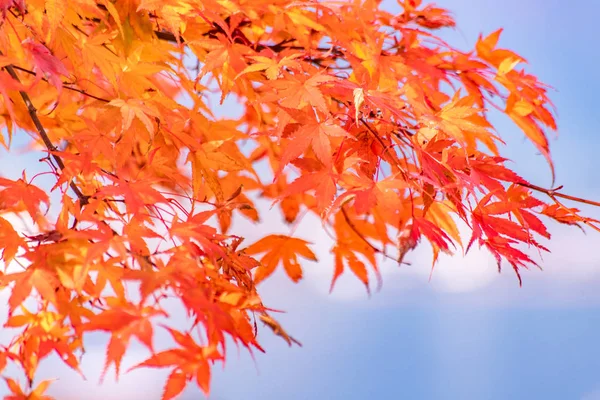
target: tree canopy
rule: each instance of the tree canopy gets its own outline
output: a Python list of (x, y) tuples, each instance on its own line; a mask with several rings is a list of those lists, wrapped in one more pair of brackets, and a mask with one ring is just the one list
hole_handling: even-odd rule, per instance
[[(102, 331), (110, 334), (105, 365), (121, 373), (121, 363), (133, 337), (148, 349), (148, 358), (134, 368), (169, 368), (163, 400), (174, 398), (192, 381), (208, 394), (212, 364), (225, 360), (227, 343), (233, 342), (252, 351), (262, 351), (256, 332), (266, 326), (292, 345), (296, 340), (278, 323), (272, 311), (278, 304), (263, 304), (258, 284), (281, 267), (293, 282), (301, 279), (307, 261), (318, 261), (310, 242), (294, 236), (294, 228), (308, 213), (317, 216), (334, 242), (330, 257), (333, 289), (337, 278), (348, 270), (369, 289), (380, 284), (379, 267), (383, 261), (399, 263), (422, 241), (433, 248), (434, 265), (439, 254), (468, 251), (472, 246), (484, 247), (521, 280), (519, 270), (536, 265), (531, 251), (548, 251), (542, 241), (551, 237), (543, 220), (598, 229), (597, 222), (564, 203), (567, 199), (598, 205), (527, 181), (508, 167), (502, 153), (503, 138), (489, 120), (490, 109), (508, 116), (547, 161), (554, 176), (547, 132), (556, 129), (554, 109), (548, 95), (549, 87), (524, 70), (525, 58), (500, 46), (501, 29), (479, 38), (471, 52), (460, 51), (442, 40), (435, 31), (456, 26), (449, 11), (417, 0), (397, 0), (403, 10), (396, 15), (386, 11), (378, 0), (321, 1), (257, 0), (0, 0), (0, 43), (1, 143), (9, 152), (14, 135), (25, 136), (42, 159), (16, 179), (0, 176), (0, 249), (4, 266), (0, 286), (10, 293), (6, 326), (19, 331), (0, 351), (0, 370), (11, 362), (23, 369), (27, 383), (5, 376), (13, 399), (44, 399), (50, 381), (35, 382), (37, 364), (46, 357), (57, 357), (79, 373), (87, 332)], [(273, 203), (290, 226), (289, 236), (262, 231), (260, 240), (248, 244), (231, 223), (240, 218), (262, 225), (256, 202), (259, 197)], [(175, 299), (189, 322), (184, 329), (170, 325), (165, 301)], [(243, 109), (240, 116), (215, 117), (216, 110), (232, 99)], [(156, 330), (167, 330), (174, 343), (156, 347)], [(463, 220), (472, 230), (471, 237), (460, 237), (456, 223)], [(38, 185), (40, 175), (53, 175), (53, 188)], [(36, 233), (32, 235), (19, 229), (19, 217)]]

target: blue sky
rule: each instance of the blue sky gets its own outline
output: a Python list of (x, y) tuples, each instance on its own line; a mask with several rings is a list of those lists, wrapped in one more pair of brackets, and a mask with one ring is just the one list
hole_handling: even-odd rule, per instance
[[(548, 244), (553, 253), (544, 257), (544, 271), (524, 272), (522, 289), (509, 269), (499, 276), (490, 257), (476, 250), (465, 258), (444, 259), (428, 283), (430, 260), (425, 248), (407, 256), (412, 266), (384, 266), (384, 288), (369, 299), (360, 284), (350, 277), (342, 277), (332, 295), (327, 294), (332, 271), (327, 252), (327, 239), (306, 220), (297, 233), (321, 245), (318, 252), (324, 262), (307, 266), (305, 281), (295, 285), (279, 274), (262, 286), (266, 302), (288, 312), (279, 319), (305, 346), (289, 348), (279, 339), (264, 334), (261, 340), (268, 354), (257, 354), (254, 362), (245, 351), (230, 348), (225, 369), (215, 367), (212, 400), (281, 399), (297, 400), (427, 399), (600, 399), (600, 310), (600, 255), (595, 252), (600, 242), (600, 234), (552, 225), (553, 241)], [(571, 194), (600, 200), (600, 158), (597, 154), (600, 143), (596, 137), (600, 119), (595, 105), (600, 86), (595, 38), (600, 36), (599, 15), (600, 2), (586, 0), (570, 3), (557, 0), (441, 0), (436, 3), (453, 11), (459, 28), (444, 34), (444, 38), (459, 48), (471, 48), (480, 32), (487, 34), (500, 27), (505, 28), (499, 45), (513, 49), (529, 61), (531, 71), (558, 90), (551, 95), (559, 111), (559, 138), (550, 142), (557, 170), (557, 181)], [(166, 371), (137, 371), (122, 377), (120, 386), (109, 380), (102, 386), (96, 385), (104, 359), (104, 341), (98, 340), (88, 350), (82, 367), (90, 379), (86, 383), (54, 359), (43, 363), (40, 377), (60, 376), (53, 390), (59, 399), (159, 399)], [(551, 176), (544, 161), (511, 122), (498, 117), (497, 128), (508, 144), (505, 154), (515, 161), (515, 169), (538, 185), (549, 186)], [(3, 175), (16, 176), (23, 169), (38, 171), (38, 154), (10, 156), (0, 152), (0, 170)], [(125, 368), (145, 355), (136, 345), (126, 359)], [(182, 399), (203, 398), (191, 387)], [(240, 224), (238, 229), (256, 234), (251, 226)], [(274, 222), (269, 228), (277, 230), (285, 227)], [(383, 1), (392, 10), (396, 2)]]

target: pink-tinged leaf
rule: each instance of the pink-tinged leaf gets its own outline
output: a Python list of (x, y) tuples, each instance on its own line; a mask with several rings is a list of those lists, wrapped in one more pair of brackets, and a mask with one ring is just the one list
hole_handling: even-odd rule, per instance
[(42, 75), (46, 76), (49, 82), (59, 90), (59, 93), (62, 89), (62, 83), (61, 76), (69, 77), (69, 72), (60, 60), (53, 55), (47, 47), (30, 39), (26, 39), (23, 44), (24, 49), (28, 51), (33, 60), (34, 66), (34, 70), (37, 72), (38, 80), (42, 78)]
[(22, 15), (25, 11), (25, 0), (0, 0), (0, 9), (1, 17), (3, 18), (5, 17), (7, 12), (10, 8), (15, 7)]

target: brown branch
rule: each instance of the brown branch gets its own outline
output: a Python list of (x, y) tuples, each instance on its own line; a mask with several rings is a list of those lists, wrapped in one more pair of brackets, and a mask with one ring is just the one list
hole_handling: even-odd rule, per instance
[[(26, 106), (31, 119), (33, 122), (39, 134), (47, 149), (58, 166), (60, 170), (64, 170), (65, 166), (63, 160), (54, 153), (57, 149), (51, 141), (37, 114), (37, 110), (28, 95), (25, 91), (18, 91)], [(70, 187), (76, 195), (80, 202), (81, 206), (88, 204), (89, 200), (89, 196), (84, 195), (74, 182), (72, 180), (69, 184)], [(12, 65), (8, 65), (3, 67), (14, 80), (20, 83), (20, 80)], [(0, 55), (2, 55), (1, 51)]]
[[(269, 49), (275, 52), (280, 52), (287, 49), (292, 50), (312, 50), (322, 52), (327, 52), (331, 50), (330, 48), (318, 47), (314, 49), (310, 49), (300, 46), (286, 46), (286, 44), (296, 41), (296, 39), (286, 39), (279, 43), (271, 45), (256, 43), (251, 46), (255, 51), (259, 52), (266, 49)], [(163, 30), (155, 30), (154, 33), (158, 39), (170, 42), (177, 43), (177, 37), (171, 32)], [(343, 52), (339, 48), (334, 48), (331, 54), (334, 56), (329, 58), (333, 60), (342, 56)], [(217, 31), (209, 31), (203, 35), (205, 36), (209, 36)], [(185, 44), (184, 38), (180, 36), (179, 39), (179, 43)], [(322, 61), (322, 59), (317, 58), (312, 61)]]
[[(30, 117), (50, 155), (61, 171), (65, 169), (65, 165), (61, 157), (54, 153), (57, 149), (50, 139), (37, 114), (37, 110), (28, 94), (20, 89), (19, 93), (27, 108)], [(87, 205), (91, 196), (84, 195), (75, 182), (71, 181), (69, 185), (77, 197), (80, 203), (80, 207)], [(2, 68), (17, 82), (21, 83), (13, 65), (8, 65)], [(156, 264), (151, 260), (150, 256), (135, 254), (129, 249), (128, 251), (134, 258), (139, 257), (151, 265), (156, 268)], [(115, 237), (119, 234), (105, 221), (100, 220), (99, 222), (107, 226)], [(26, 70), (23, 72), (31, 73), (32, 71)], [(97, 98), (98, 100), (105, 101), (105, 99)], [(93, 214), (98, 214), (97, 209)], [(0, 50), (0, 56), (4, 55)], [(25, 69), (18, 68), (20, 71)], [(73, 226), (77, 223), (76, 219)], [(96, 97), (91, 95), (89, 97)]]
[[(28, 95), (25, 91), (19, 91), (20, 95), (24, 102), (28, 110), (30, 117), (47, 149), (58, 166), (60, 170), (64, 170), (65, 165), (61, 157), (53, 153), (57, 149), (50, 139), (37, 114), (37, 110)], [(83, 194), (75, 182), (71, 181), (69, 184), (70, 187), (76, 195), (80, 202), (80, 206), (82, 207), (88, 204), (90, 197)], [(13, 65), (8, 65), (3, 67), (14, 80), (20, 83), (21, 82), (17, 74)], [(127, 251), (133, 256), (139, 256), (151, 265), (156, 267), (156, 264), (151, 260), (149, 256), (135, 255), (129, 250)], [(118, 236), (118, 233), (104, 221), (98, 221), (104, 224), (110, 229), (114, 236)], [(97, 215), (97, 210), (93, 212)], [(1, 51), (0, 55), (3, 55)]]
[[(158, 39), (170, 42), (177, 42), (176, 36), (172, 33), (167, 31), (155, 31), (154, 33)], [(185, 42), (183, 38), (181, 36), (180, 38), (180, 43), (184, 43)]]

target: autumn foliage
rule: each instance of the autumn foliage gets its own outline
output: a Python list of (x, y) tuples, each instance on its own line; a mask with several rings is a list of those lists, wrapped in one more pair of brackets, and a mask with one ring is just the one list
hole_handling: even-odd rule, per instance
[[(384, 11), (377, 0), (331, 1), (239, 0), (0, 0), (0, 40), (1, 144), (10, 150), (13, 137), (28, 135), (32, 148), (40, 153), (41, 163), (15, 180), (0, 176), (0, 249), (4, 266), (0, 284), (9, 294), (9, 316), (4, 326), (21, 330), (0, 352), (0, 368), (14, 362), (26, 374), (27, 382), (5, 377), (12, 399), (42, 399), (50, 381), (35, 382), (36, 367), (45, 357), (57, 357), (78, 372), (87, 332), (100, 331), (110, 334), (105, 365), (121, 373), (122, 359), (133, 338), (147, 347), (149, 357), (135, 368), (169, 368), (163, 399), (173, 399), (192, 381), (208, 394), (212, 364), (225, 358), (226, 342), (261, 351), (256, 330), (266, 326), (291, 344), (296, 341), (280, 326), (268, 305), (262, 302), (256, 285), (281, 267), (294, 282), (302, 278), (304, 260), (318, 261), (311, 243), (294, 236), (294, 227), (308, 212), (318, 216), (335, 242), (331, 254), (333, 283), (347, 269), (370, 288), (382, 262), (388, 258), (399, 264), (420, 241), (430, 242), (435, 257), (481, 245), (516, 272), (535, 264), (530, 252), (545, 249), (540, 240), (551, 237), (541, 219), (597, 226), (562, 201), (579, 199), (531, 184), (507, 167), (500, 151), (503, 141), (487, 118), (489, 110), (496, 109), (508, 116), (552, 166), (546, 131), (557, 129), (546, 86), (524, 70), (525, 58), (499, 45), (500, 30), (479, 38), (473, 51), (459, 51), (437, 37), (433, 31), (455, 25), (450, 12), (418, 0), (398, 0), (403, 11), (397, 15)], [(259, 224), (258, 197), (274, 203), (290, 226), (290, 235), (264, 234), (261, 240), (248, 244), (230, 225), (241, 217)], [(186, 330), (171, 326), (163, 303), (174, 298), (189, 317)], [(244, 110), (239, 118), (216, 118), (214, 101), (236, 100)], [(158, 349), (154, 339), (157, 330), (166, 330), (173, 338), (171, 347)], [(40, 171), (54, 175), (52, 192), (36, 185)], [(459, 238), (458, 220), (472, 228), (472, 237)], [(17, 228), (18, 217), (28, 220), (34, 236)]]

